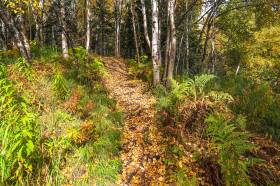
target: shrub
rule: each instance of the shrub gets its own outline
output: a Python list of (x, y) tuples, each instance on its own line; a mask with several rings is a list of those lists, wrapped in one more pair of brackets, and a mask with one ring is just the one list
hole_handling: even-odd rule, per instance
[(262, 133), (268, 133), (273, 137), (278, 140), (280, 139), (279, 133), (280, 129), (280, 109), (279, 105), (280, 100), (278, 95), (273, 91), (271, 86), (267, 81), (256, 82), (248, 78), (244, 78), (243, 75), (235, 78), (224, 79), (220, 82), (222, 82), (221, 87), (231, 93), (235, 97), (235, 101), (230, 106), (233, 111), (237, 114), (245, 115), (248, 121), (247, 124), (247, 129), (255, 131)]
[(152, 63), (153, 62), (148, 60), (147, 56), (143, 55), (142, 57), (141, 55), (141, 60), (140, 64), (137, 63), (135, 59), (130, 60), (128, 64), (129, 64), (129, 72), (134, 78), (138, 78), (148, 82), (151, 84), (152, 84), (153, 76)]
[(249, 160), (244, 157), (244, 154), (250, 150), (253, 146), (248, 140), (248, 134), (237, 127), (240, 126), (244, 126), (244, 119), (239, 119), (234, 123), (231, 121), (226, 120), (223, 116), (211, 115), (204, 121), (208, 124), (206, 132), (209, 137), (210, 137), (212, 144), (211, 146), (212, 150), (218, 153), (218, 162), (221, 167), (221, 170), (224, 176), (227, 185), (250, 185), (250, 180), (247, 174), (247, 169), (249, 164)]
[[(242, 130), (245, 126), (245, 120), (241, 117), (233, 121), (234, 116), (227, 104), (233, 102), (233, 98), (230, 94), (215, 90), (213, 86), (209, 86), (211, 82), (216, 76), (211, 75), (199, 75), (201, 76), (196, 76), (192, 79), (187, 79), (180, 83), (172, 79), (170, 90), (167, 90), (163, 87), (159, 86), (156, 90), (158, 99), (157, 108), (164, 113), (160, 115), (165, 116), (164, 121), (169, 126), (174, 124), (175, 128), (168, 127), (168, 132), (171, 133), (175, 130), (177, 139), (182, 143), (186, 138), (186, 129), (188, 129), (188, 134), (192, 134), (202, 141), (207, 141), (207, 145), (202, 148), (207, 150), (210, 146), (210, 151), (206, 153), (202, 153), (202, 157), (201, 161), (208, 166), (213, 165), (219, 175), (221, 171), (224, 175), (226, 185), (243, 185), (241, 184), (250, 185), (250, 181), (247, 175), (247, 168), (249, 161), (242, 156), (253, 147), (248, 140), (248, 134)], [(214, 180), (220, 182), (219, 178), (215, 176)], [(224, 113), (221, 117), (219, 113)]]
[(195, 76), (193, 80), (189, 78), (180, 83), (174, 80), (171, 80), (171, 86), (169, 91), (164, 88), (165, 87), (160, 86), (156, 88), (156, 93), (158, 98), (157, 107), (165, 116), (169, 117), (168, 121), (170, 122), (170, 118), (172, 118), (173, 122), (178, 120), (185, 125), (193, 125), (195, 122), (195, 120), (203, 121), (205, 116), (207, 115), (208, 111), (216, 109), (218, 111), (228, 112), (226, 105), (226, 103), (230, 102), (234, 99), (230, 95), (221, 91), (214, 91), (207, 87), (211, 80), (212, 80), (216, 77), (214, 75), (206, 75)]
[(39, 129), (36, 123), (36, 114), (33, 113), (31, 109), (27, 99), (19, 95), (14, 88), (12, 83), (8, 80), (7, 73), (5, 66), (0, 65), (0, 117), (1, 115), (0, 124), (0, 143), (1, 149), (0, 160), (0, 164), (1, 174), (0, 172), (1, 183), (4, 184), (12, 181), (17, 183), (22, 184), (26, 178), (34, 172), (34, 168), (36, 164), (36, 160), (38, 157), (39, 138), (38, 140)]
[[(99, 59), (95, 57), (88, 55), (85, 48), (81, 47), (77, 47), (76, 49), (75, 47), (75, 53), (72, 53), (72, 60), (70, 68), (73, 70), (73, 77), (81, 83), (82, 83), (89, 86), (92, 81), (93, 80), (98, 80), (103, 76), (107, 75), (107, 72), (102, 61)], [(77, 61), (77, 63), (73, 62)]]
[(5, 64), (12, 63), (17, 60), (20, 56), (20, 54), (18, 50), (14, 49), (13, 50), (9, 50), (1, 51), (0, 49), (0, 61), (3, 65), (3, 63)]
[(61, 72), (59, 72), (55, 74), (53, 78), (52, 87), (58, 98), (61, 99), (65, 100), (68, 96), (70, 92), (69, 89), (67, 80), (65, 79)]
[(41, 46), (35, 45), (30, 49), (33, 51), (31, 51), (34, 60), (40, 60), (44, 62), (48, 62), (51, 61), (55, 62), (55, 61), (60, 59), (60, 54), (59, 49), (53, 46)]
[(16, 69), (24, 75), (29, 81), (32, 80), (32, 70), (30, 64), (26, 62), (27, 61), (23, 58), (22, 57), (18, 58), (15, 65)]

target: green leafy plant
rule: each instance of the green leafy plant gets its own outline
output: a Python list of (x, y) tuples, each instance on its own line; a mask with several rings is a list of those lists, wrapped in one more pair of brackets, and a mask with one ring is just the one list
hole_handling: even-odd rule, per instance
[(53, 78), (52, 87), (55, 92), (57, 97), (61, 99), (66, 99), (68, 96), (70, 92), (69, 89), (67, 81), (62, 74), (62, 73), (59, 72), (55, 74)]
[(171, 80), (171, 86), (168, 92), (164, 87), (160, 86), (156, 88), (156, 93), (158, 98), (157, 107), (160, 110), (164, 109), (172, 113), (178, 112), (178, 110), (191, 102), (193, 103), (200, 102), (204, 102), (210, 105), (217, 105), (220, 103), (224, 103), (229, 102), (233, 100), (232, 96), (227, 93), (220, 91), (214, 91), (208, 90), (207, 84), (208, 84), (216, 77), (213, 75), (204, 74), (199, 76), (195, 76), (194, 79), (188, 78), (180, 83), (175, 80)]
[(193, 177), (188, 177), (186, 174), (184, 169), (180, 169), (182, 170), (179, 170), (175, 173), (174, 177), (176, 178), (174, 178), (176, 181), (176, 185), (181, 186), (194, 186), (198, 185), (197, 183), (197, 179), (194, 175)]
[(136, 78), (142, 79), (144, 81), (148, 81), (146, 82), (152, 83), (153, 72), (152, 69), (152, 62), (147, 59), (149, 58), (145, 55), (144, 55), (139, 59), (141, 60), (139, 64), (137, 63), (135, 59), (131, 59), (128, 63), (129, 67), (129, 73)]
[(23, 58), (22, 57), (18, 58), (15, 65), (16, 69), (24, 75), (29, 81), (32, 80), (32, 70), (30, 64), (26, 62), (27, 61)]
[(274, 92), (270, 83), (266, 81), (257, 82), (253, 79), (241, 76), (234, 78), (226, 78), (221, 81), (221, 87), (225, 90), (229, 92), (235, 97), (235, 101), (230, 104), (230, 109), (238, 115), (239, 114), (245, 115), (248, 120), (247, 125), (247, 129), (257, 132), (271, 135), (275, 139), (279, 141), (280, 137), (279, 133), (280, 129), (280, 124), (279, 126), (280, 118), (280, 109), (279, 105), (280, 99), (279, 95), (275, 92)]
[[(87, 54), (86, 49), (83, 47), (79, 47), (75, 48), (75, 53), (72, 52), (72, 58), (74, 58), (70, 63), (70, 67), (73, 71), (73, 76), (80, 82), (84, 84), (90, 85), (91, 81), (94, 80), (98, 80), (103, 76), (107, 75), (107, 72), (102, 61), (98, 58)], [(77, 61), (79, 62), (75, 63), (73, 63)]]
[(0, 144), (1, 148), (0, 159), (0, 176), (2, 184), (7, 183), (13, 181), (17, 183), (22, 184), (26, 178), (34, 172), (34, 168), (36, 164), (36, 160), (38, 157), (38, 146), (39, 141), (38, 136), (39, 132), (36, 123), (36, 114), (33, 113), (31, 109), (27, 99), (19, 95), (16, 91), (12, 84), (9, 80), (7, 76), (7, 72), (5, 66), (0, 65), (0, 133)]
[(221, 116), (214, 115), (210, 115), (205, 121), (208, 126), (206, 132), (210, 138), (212, 143), (212, 150), (218, 153), (218, 162), (221, 166), (221, 170), (225, 178), (226, 185), (250, 185), (250, 180), (247, 174), (248, 166), (251, 162), (246, 158), (244, 157), (245, 153), (249, 151), (253, 146), (248, 140), (248, 133), (241, 130), (240, 126), (244, 126), (245, 119), (238, 119), (234, 122), (227, 120)]
[(90, 65), (90, 69), (98, 75), (100, 76), (104, 76), (107, 75), (107, 71), (104, 66), (103, 62), (99, 59), (98, 58), (94, 58), (91, 62)]

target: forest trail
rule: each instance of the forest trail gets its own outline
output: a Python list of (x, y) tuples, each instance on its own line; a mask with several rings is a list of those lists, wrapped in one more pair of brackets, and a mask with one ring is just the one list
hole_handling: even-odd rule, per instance
[(164, 174), (165, 176), (165, 166), (163, 162), (164, 152), (165, 151), (164, 140), (156, 125), (156, 112), (154, 105), (156, 101), (152, 94), (148, 90), (148, 85), (140, 80), (135, 80), (129, 75), (127, 67), (123, 60), (109, 57), (101, 57), (109, 74), (103, 78), (103, 82), (110, 93), (110, 97), (116, 100), (118, 106), (126, 115), (123, 132), (122, 141), (122, 147), (121, 160), (123, 165), (123, 169), (119, 184), (124, 185), (163, 185), (165, 181)]

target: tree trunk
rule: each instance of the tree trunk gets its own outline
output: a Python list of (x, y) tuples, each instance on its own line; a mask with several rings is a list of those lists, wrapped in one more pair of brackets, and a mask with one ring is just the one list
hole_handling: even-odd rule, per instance
[(90, 53), (91, 45), (91, 16), (92, 14), (91, 9), (91, 5), (90, 0), (86, 0), (87, 16), (87, 21), (86, 19), (87, 24), (86, 33), (86, 50), (88, 54)]
[(136, 51), (137, 60), (138, 64), (140, 63), (140, 59), (139, 48), (138, 39), (136, 27), (136, 20), (135, 20), (136, 18), (135, 13), (134, 0), (131, 0), (130, 6), (132, 17), (133, 29), (134, 39)]
[(121, 0), (115, 0), (115, 55), (116, 57), (120, 57), (120, 32), (121, 16)]
[(175, 0), (169, 0), (168, 3), (168, 20), (167, 38), (166, 45), (165, 64), (165, 68), (164, 81), (165, 79), (168, 86), (170, 81), (172, 78), (173, 80), (174, 68), (176, 57), (176, 41), (175, 23), (174, 19), (175, 7)]
[(6, 27), (4, 22), (0, 19), (1, 27), (1, 35), (2, 45), (2, 49), (5, 50), (7, 49), (7, 42), (6, 31)]
[(19, 50), (22, 56), (26, 61), (30, 61), (31, 57), (29, 41), (28, 41), (24, 27), (22, 17), (22, 15), (16, 15), (18, 16), (17, 23), (12, 15), (10, 15), (9, 11), (5, 12), (5, 6), (1, 4), (0, 5), (0, 17), (3, 22), (8, 29), (13, 35), (16, 42), (17, 47)]
[[(166, 82), (168, 73), (168, 69), (170, 57), (170, 31), (169, 26), (167, 30), (166, 46), (165, 52), (165, 56), (164, 63), (165, 61), (164, 71), (163, 78), (163, 82)], [(171, 24), (169, 22), (169, 14), (170, 12), (168, 11), (167, 15), (168, 19), (167, 20), (167, 25)], [(168, 8), (169, 11), (169, 3), (168, 4)]]
[(143, 19), (144, 33), (145, 39), (149, 48), (150, 49), (151, 49), (151, 45), (150, 38), (148, 33), (147, 22), (147, 18), (146, 11), (145, 0), (141, 0), (142, 9)]
[(158, 85), (160, 82), (160, 64), (159, 45), (159, 19), (158, 4), (158, 0), (152, 0), (152, 39), (152, 52), (153, 70), (154, 74), (153, 75), (153, 82), (154, 86)]
[(32, 40), (32, 19), (34, 20), (35, 24), (35, 41), (38, 43), (40, 43), (40, 33), (39, 35), (40, 30), (39, 21), (40, 23), (39, 19), (39, 15), (38, 11), (34, 8), (33, 4), (33, 0), (30, 4), (31, 11), (28, 7), (29, 13), (28, 11), (29, 17), (29, 24), (30, 40)]
[(184, 38), (184, 33), (181, 37), (179, 45), (179, 48), (177, 48), (178, 54), (177, 61), (175, 69), (175, 77), (178, 73), (178, 69), (180, 65), (181, 59), (181, 54), (182, 50), (181, 50)]
[(170, 33), (170, 50), (169, 55), (170, 53), (168, 69), (167, 79), (169, 80), (173, 79), (174, 70), (174, 66), (176, 58), (176, 47), (177, 41), (176, 36), (175, 23), (174, 19), (175, 7), (175, 0), (169, 0), (169, 11), (170, 11), (169, 15), (170, 27), (169, 25)]
[(31, 49), (28, 38), (26, 35), (26, 31), (24, 25), (23, 15), (21, 14), (18, 15), (18, 19), (19, 31), (20, 37), (24, 46), (24, 49), (26, 53), (26, 58), (28, 62), (31, 58)]
[(61, 0), (61, 21), (62, 33), (61, 37), (62, 35), (62, 51), (63, 57), (64, 59), (68, 59), (69, 57), (68, 46), (66, 34), (67, 30), (66, 18), (65, 5), (65, 0)]
[[(186, 19), (185, 27), (186, 39), (185, 43), (186, 49), (186, 58), (185, 56), (186, 61), (186, 65), (187, 73), (189, 73), (189, 62), (190, 54), (189, 45), (189, 41), (190, 25), (190, 21), (193, 19), (188, 15)], [(186, 11), (187, 11), (189, 7), (188, 5), (188, 1), (186, 1)], [(183, 64), (183, 68), (185, 68), (185, 64)]]
[(40, 41), (40, 45), (43, 46), (45, 41), (44, 34), (44, 25), (46, 20), (45, 7), (45, 0), (40, 0), (39, 2), (39, 6), (41, 9), (41, 14), (39, 26), (39, 33)]

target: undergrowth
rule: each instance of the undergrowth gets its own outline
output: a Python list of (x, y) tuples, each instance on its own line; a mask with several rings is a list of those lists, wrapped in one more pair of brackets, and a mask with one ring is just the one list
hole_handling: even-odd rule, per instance
[[(98, 58), (85, 55), (84, 48), (77, 48), (75, 55), (68, 61), (61, 60), (56, 51), (50, 48), (50, 56), (38, 50), (34, 55), (34, 59), (30, 65), (20, 58), (10, 63), (10, 67), (1, 64), (0, 73), (0, 143), (1, 148), (0, 163), (0, 171), (1, 185), (28, 185), (32, 184), (55, 185), (71, 184), (78, 185), (112, 185), (116, 183), (118, 174), (121, 169), (121, 164), (118, 157), (120, 149), (120, 139), (122, 127), (123, 114), (116, 109), (116, 102), (108, 98), (107, 91), (100, 82), (100, 77), (107, 74), (102, 62)], [(74, 58), (79, 60), (78, 65)]]
[[(195, 155), (187, 155), (196, 159), (194, 160), (207, 171), (208, 167), (216, 167), (216, 170), (212, 170), (211, 175), (205, 175), (210, 177), (205, 180), (213, 185), (223, 183), (227, 185), (250, 185), (250, 180), (247, 175), (248, 166), (250, 165), (249, 157), (243, 157), (252, 147), (248, 140), (248, 135), (240, 126), (245, 126), (243, 119), (235, 119), (240, 122), (233, 123), (229, 121), (235, 118), (228, 104), (234, 101), (233, 97), (227, 93), (213, 89), (211, 85), (216, 77), (212, 75), (200, 75), (193, 78), (188, 78), (179, 83), (173, 79), (169, 90), (159, 86), (154, 90), (158, 98), (157, 108), (161, 116), (160, 119), (162, 123), (166, 128), (168, 133), (177, 137), (180, 143), (190, 143), (185, 140), (190, 140), (190, 134), (200, 142), (201, 149), (193, 149)], [(185, 178), (176, 176), (177, 182), (181, 182)], [(179, 175), (181, 168), (177, 166), (178, 171), (172, 174)], [(189, 171), (182, 171), (187, 175)], [(181, 160), (185, 159), (180, 154)], [(211, 178), (212, 173), (215, 178)]]
[(211, 143), (211, 150), (219, 154), (218, 162), (221, 166), (221, 170), (225, 179), (226, 185), (249, 185), (251, 184), (248, 174), (248, 168), (251, 162), (246, 160), (245, 156), (244, 158), (245, 153), (252, 149), (253, 145), (249, 142), (248, 138), (248, 134), (241, 129), (240, 126), (245, 126), (243, 119), (237, 119), (237, 122), (231, 122), (227, 120), (221, 116), (211, 115), (206, 118), (205, 122), (208, 124), (206, 134), (210, 137)]
[(39, 140), (38, 135), (40, 135), (39, 128), (36, 121), (37, 115), (32, 109), (29, 103), (29, 100), (19, 94), (12, 84), (7, 75), (7, 70), (5, 66), (1, 64), (0, 69), (0, 116), (1, 116), (0, 123), (0, 141), (1, 145), (0, 166), (0, 171), (1, 183), (14, 183), (23, 184), (26, 178), (33, 173), (36, 168), (36, 162), (40, 155), (38, 152), (39, 146)]
[(146, 55), (142, 55), (140, 58), (140, 63), (136, 63), (138, 62), (134, 59), (129, 60), (128, 63), (129, 67), (129, 71), (130, 75), (134, 77), (135, 78), (141, 79), (144, 81), (149, 82), (150, 85), (152, 85), (153, 78), (152, 61), (150, 61)]
[(279, 141), (280, 137), (279, 135), (280, 127), (279, 122), (280, 124), (280, 100), (279, 93), (274, 90), (273, 86), (269, 82), (265, 81), (256, 81), (250, 78), (246, 78), (243, 76), (239, 76), (234, 78), (230, 78), (224, 77), (220, 82), (220, 89), (226, 90), (232, 94), (236, 99), (231, 105), (232, 110), (237, 114), (241, 114), (247, 117), (248, 122), (247, 125), (247, 129), (256, 132), (263, 134), (267, 134), (271, 136), (276, 140)]

